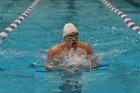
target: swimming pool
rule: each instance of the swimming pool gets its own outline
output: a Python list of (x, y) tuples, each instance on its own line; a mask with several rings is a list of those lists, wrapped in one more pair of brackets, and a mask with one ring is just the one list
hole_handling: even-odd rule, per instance
[[(99, 93), (140, 93), (140, 79), (139, 81), (140, 73), (140, 52), (140, 38), (139, 34), (127, 27), (123, 20), (119, 16), (112, 12), (99, 0), (41, 0), (34, 10), (30, 14), (21, 24), (19, 27), (9, 34), (9, 36), (3, 40), (0, 44), (0, 93), (20, 93), (32, 93), (30, 92), (39, 93)], [(78, 28), (80, 32), (80, 41), (86, 42), (90, 44), (94, 50), (94, 52), (98, 57), (101, 65), (98, 69), (89, 71), (80, 71), (72, 75), (62, 71), (46, 71), (44, 66), (44, 60), (45, 62), (47, 52), (50, 47), (63, 41), (62, 34), (61, 29), (62, 31), (63, 25), (68, 22), (73, 22)], [(9, 25), (27, 8), (31, 5), (34, 0), (0, 0), (0, 32), (2, 31)], [(111, 3), (126, 14), (140, 27), (139, 19), (140, 21), (140, 7), (135, 7), (134, 4), (126, 2), (126, 0), (107, 0)], [(36, 62), (37, 66), (35, 68), (29, 65)], [(140, 1), (136, 0), (134, 1), (138, 4), (140, 4)]]

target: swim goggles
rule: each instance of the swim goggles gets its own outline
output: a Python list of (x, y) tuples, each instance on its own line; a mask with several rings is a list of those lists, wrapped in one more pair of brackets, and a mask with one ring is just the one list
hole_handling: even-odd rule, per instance
[(68, 40), (69, 39), (72, 39), (73, 37), (78, 38), (79, 34), (77, 33), (73, 35), (67, 35)]

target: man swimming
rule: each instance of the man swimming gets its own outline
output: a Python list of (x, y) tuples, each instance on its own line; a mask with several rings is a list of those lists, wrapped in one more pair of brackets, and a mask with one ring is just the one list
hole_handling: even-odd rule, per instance
[[(48, 54), (46, 64), (47, 69), (54, 70), (63, 69), (69, 71), (71, 73), (72, 73), (80, 69), (87, 68), (89, 69), (96, 68), (98, 65), (96, 58), (93, 54), (93, 51), (90, 45), (86, 43), (82, 42), (79, 41), (79, 34), (77, 29), (74, 24), (70, 23), (66, 23), (68, 24), (65, 24), (63, 30), (63, 34), (64, 42), (54, 46), (48, 51)], [(90, 65), (86, 66), (74, 65), (74, 70), (72, 71), (70, 70), (70, 66), (66, 65), (62, 67), (58, 64), (61, 64), (62, 61), (64, 61), (66, 55), (67, 56), (70, 52), (71, 50), (76, 51), (81, 51), (81, 49), (85, 51), (86, 55), (86, 58), (90, 59), (91, 62)]]

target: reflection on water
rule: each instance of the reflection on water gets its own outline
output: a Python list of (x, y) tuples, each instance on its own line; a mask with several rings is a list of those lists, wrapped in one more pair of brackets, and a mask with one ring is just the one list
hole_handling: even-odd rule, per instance
[(72, 75), (70, 74), (65, 74), (61, 75), (61, 79), (63, 82), (59, 87), (60, 92), (58, 93), (82, 93), (82, 85), (83, 87), (82, 82), (81, 73), (80, 72)]

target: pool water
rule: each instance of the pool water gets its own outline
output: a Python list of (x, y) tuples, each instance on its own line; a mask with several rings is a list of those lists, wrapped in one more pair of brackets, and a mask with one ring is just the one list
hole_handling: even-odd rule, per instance
[[(112, 12), (99, 0), (41, 0), (35, 8), (29, 15), (21, 24), (19, 27), (9, 34), (9, 36), (0, 42), (0, 93), (32, 93), (30, 92), (39, 93), (102, 93), (140, 93), (140, 79), (139, 81), (140, 73), (140, 36), (134, 31), (127, 27), (123, 20), (119, 16)], [(55, 45), (63, 41), (62, 32), (63, 25), (69, 22), (73, 22), (78, 28), (80, 33), (80, 41), (86, 42), (90, 44), (94, 50), (95, 55), (97, 56), (100, 63), (99, 68), (92, 70), (85, 70), (79, 71), (72, 75), (64, 71), (47, 71), (44, 66), (45, 60), (47, 59), (46, 56), (48, 51), (51, 46)], [(0, 0), (0, 33), (17, 18), (27, 8), (31, 5), (34, 0)], [(111, 3), (126, 14), (139, 26), (140, 14), (139, 0), (131, 0), (136, 3), (135, 5), (125, 0), (107, 0)], [(37, 66), (32, 65), (33, 63)]]

